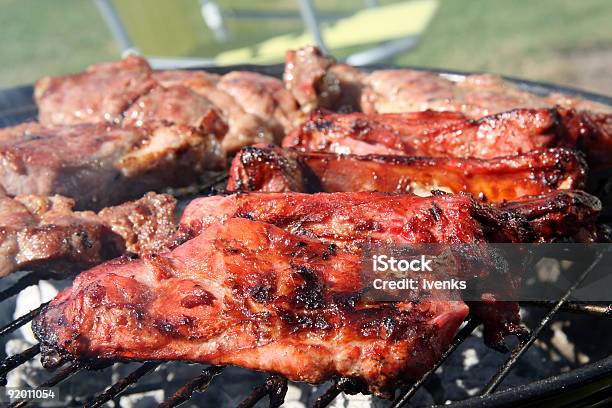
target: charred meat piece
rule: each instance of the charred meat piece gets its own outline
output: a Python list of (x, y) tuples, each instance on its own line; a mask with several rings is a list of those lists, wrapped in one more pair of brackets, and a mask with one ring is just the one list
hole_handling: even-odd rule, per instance
[(570, 238), (577, 242), (593, 242), (598, 239), (597, 218), (602, 208), (599, 199), (578, 189), (577, 191), (558, 191), (535, 197), (526, 197), (510, 202), (501, 204), (500, 208), (505, 211), (511, 211), (528, 220), (531, 226), (538, 237), (538, 242), (552, 242)]
[(519, 213), (507, 211), (501, 211), (494, 207), (481, 203), (466, 195), (439, 194), (429, 197), (421, 197), (412, 195), (363, 192), (347, 193), (321, 193), (311, 194), (289, 193), (251, 193), (209, 197), (195, 199), (185, 209), (179, 225), (179, 241), (197, 236), (205, 228), (212, 223), (238, 217), (270, 223), (294, 233), (319, 239), (343, 247), (356, 248), (366, 243), (418, 243), (531, 242), (534, 238), (530, 226)]
[(45, 77), (37, 82), (35, 88), (35, 98), (39, 111), (39, 119), (41, 123), (46, 125), (63, 124), (98, 123), (120, 123), (123, 118), (123, 114), (132, 104), (139, 97), (155, 86), (155, 82), (151, 77), (152, 70), (146, 60), (140, 57), (130, 56), (120, 61), (96, 64), (81, 73), (60, 77)]
[(562, 148), (545, 149), (520, 155), (496, 158), (487, 160), (439, 157), (419, 157), (372, 155), (343, 155), (319, 152), (304, 152), (293, 149), (270, 146), (250, 146), (242, 149), (233, 160), (229, 173), (227, 191), (304, 192), (336, 192), (369, 191), (407, 193), (430, 195), (432, 190), (441, 190), (452, 193), (466, 192), (491, 202), (512, 201), (522, 196), (537, 195), (557, 189), (573, 189), (582, 188), (586, 180), (586, 164), (580, 153)]
[(458, 113), (432, 111), (400, 114), (365, 114), (361, 113), (343, 114), (320, 112), (313, 113), (309, 120), (285, 138), (282, 146), (299, 148), (309, 151), (324, 151), (343, 154), (383, 154), (439, 157), (437, 156), (488, 158), (525, 153), (546, 147), (571, 147), (585, 150), (589, 164), (596, 168), (610, 167), (612, 163), (611, 155), (605, 153), (612, 150), (612, 123), (609, 115), (587, 113), (558, 108), (537, 110), (529, 109), (519, 109), (482, 118), (476, 121), (467, 119)]
[(561, 94), (542, 96), (521, 90), (518, 86), (495, 75), (484, 74), (470, 75), (461, 80), (456, 81), (429, 71), (406, 69), (377, 70), (370, 73), (362, 72), (352, 67), (337, 63), (333, 58), (323, 55), (316, 47), (309, 47), (294, 51), (289, 51), (286, 58), (285, 73), (285, 81), (287, 88), (294, 96), (304, 111), (309, 112), (317, 108), (340, 110), (346, 109), (368, 113), (397, 113), (433, 110), (461, 112), (473, 119), (518, 108), (544, 108), (560, 105), (566, 108), (606, 112), (610, 113), (612, 109), (608, 106)]
[(73, 210), (74, 201), (66, 197), (58, 196), (47, 197), (28, 195), (12, 198), (0, 191), (0, 278), (17, 270), (27, 269), (47, 275), (63, 276), (83, 269), (120, 255), (127, 250), (134, 253), (146, 253), (157, 250), (167, 243), (174, 232), (174, 212), (176, 201), (170, 196), (151, 193), (138, 200), (102, 210), (99, 214), (89, 211), (78, 212)]
[(223, 169), (225, 160), (216, 136), (201, 133), (190, 127), (180, 126), (158, 127), (151, 130), (147, 128), (130, 128), (101, 124), (46, 126), (35, 123), (27, 123), (14, 127), (0, 130), (0, 184), (11, 196), (27, 194), (46, 196), (58, 194), (75, 198), (77, 209), (98, 209), (138, 197), (148, 191), (161, 189), (172, 186), (184, 186), (193, 182), (208, 169)]
[(71, 288), (60, 293), (34, 322), (34, 330), (42, 344), (43, 364), (50, 365), (59, 357), (81, 360), (181, 360), (221, 365), (229, 364), (281, 374), (291, 380), (318, 383), (337, 377), (351, 378), (376, 395), (392, 399), (394, 388), (408, 380), (417, 378), (433, 365), (448, 346), (467, 313), (467, 306), (461, 301), (425, 300), (419, 303), (399, 302), (374, 302), (361, 299), (360, 256), (339, 248), (330, 253), (328, 243), (287, 232), (268, 224), (242, 219), (231, 219), (224, 224), (214, 223), (200, 235), (167, 253), (135, 260), (120, 259), (104, 264), (79, 275)]
[[(429, 198), (410, 195), (360, 192), (352, 193), (321, 193), (311, 194), (289, 193), (251, 193), (209, 197), (195, 199), (185, 209), (179, 224), (178, 240), (188, 239), (197, 235), (210, 223), (240, 217), (271, 223), (292, 232), (315, 237), (340, 245), (353, 247), (372, 242), (392, 243), (485, 242), (551, 242), (563, 236), (572, 235), (573, 231), (595, 231), (595, 221), (602, 208), (598, 198), (578, 190), (560, 190), (534, 197), (526, 197), (518, 201), (494, 206), (482, 203), (466, 195), (458, 195), (439, 192)], [(591, 242), (593, 237), (587, 239), (580, 242)]]

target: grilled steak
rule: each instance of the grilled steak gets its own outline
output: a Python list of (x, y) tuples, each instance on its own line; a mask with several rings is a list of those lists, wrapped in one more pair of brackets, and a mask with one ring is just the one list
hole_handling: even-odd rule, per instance
[(74, 200), (60, 196), (45, 197), (29, 195), (12, 198), (0, 190), (0, 278), (20, 269), (29, 269), (45, 275), (58, 275), (63, 276), (83, 269), (120, 255), (126, 251), (137, 253), (146, 253), (157, 250), (165, 244), (174, 232), (174, 216), (175, 200), (169, 196), (150, 193), (138, 200), (102, 210), (99, 214), (89, 211), (78, 212), (73, 210)]
[(538, 149), (558, 146), (579, 148), (585, 151), (589, 164), (596, 168), (611, 167), (612, 131), (612, 116), (557, 108), (556, 109), (519, 109), (482, 118), (476, 121), (464, 118), (461, 113), (432, 111), (400, 114), (365, 114), (361, 113), (341, 114), (326, 112), (314, 112), (309, 120), (285, 138), (282, 146), (299, 148), (310, 151), (324, 151), (345, 154), (388, 154), (438, 157), (439, 156), (489, 158), (525, 153)]
[(452, 81), (433, 72), (407, 69), (376, 70), (370, 73), (361, 72), (352, 67), (342, 64), (337, 64), (334, 59), (323, 55), (319, 50), (313, 47), (287, 52), (284, 78), (287, 88), (305, 111), (309, 112), (317, 108), (360, 111), (368, 113), (394, 113), (424, 111), (428, 110), (461, 112), (473, 119), (518, 108), (543, 108), (559, 105), (569, 108), (606, 112), (611, 113), (610, 107), (561, 94), (552, 94), (546, 97), (540, 96), (525, 91), (495, 75), (470, 75), (460, 81)]
[(329, 243), (289, 233), (269, 224), (242, 219), (229, 219), (225, 224), (213, 223), (202, 234), (167, 253), (135, 260), (120, 259), (104, 264), (79, 275), (71, 288), (59, 294), (34, 321), (34, 331), (42, 343), (43, 365), (53, 365), (59, 357), (86, 360), (182, 360), (222, 365), (231, 364), (252, 369), (278, 373), (292, 380), (319, 383), (335, 377), (347, 377), (365, 385), (366, 389), (379, 396), (391, 398), (397, 385), (418, 377), (434, 364), (449, 344), (467, 313), (467, 308), (462, 301), (372, 302), (361, 299), (360, 255), (340, 248), (331, 249)]
[(537, 195), (560, 188), (571, 189), (582, 188), (586, 180), (586, 164), (580, 154), (574, 151), (562, 148), (534, 151), (526, 154), (486, 160), (438, 157), (433, 158), (423, 157), (370, 155), (363, 156), (315, 152), (304, 152), (292, 149), (261, 145), (243, 148), (234, 158), (229, 172), (228, 191), (303, 192), (336, 192), (369, 191), (407, 193), (430, 195), (432, 190), (441, 190), (453, 193), (465, 192), (492, 202), (510, 201), (522, 196)]
[(128, 128), (104, 124), (46, 126), (35, 123), (27, 123), (14, 127), (0, 130), (0, 184), (11, 196), (27, 194), (46, 196), (58, 194), (75, 198), (77, 209), (98, 209), (138, 197), (148, 191), (174, 186), (184, 186), (193, 182), (207, 170), (223, 168), (225, 160), (215, 136), (201, 133), (192, 128), (181, 126), (157, 127), (152, 130), (145, 128)]

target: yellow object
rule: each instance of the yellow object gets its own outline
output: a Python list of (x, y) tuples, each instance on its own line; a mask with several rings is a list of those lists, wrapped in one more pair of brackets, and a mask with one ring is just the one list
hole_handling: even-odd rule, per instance
[[(326, 45), (331, 49), (357, 46), (382, 42), (422, 33), (433, 17), (438, 6), (438, 0), (413, 0), (404, 2), (362, 10), (350, 17), (344, 18), (333, 23), (321, 24), (321, 31)], [(314, 42), (310, 34), (304, 33), (300, 35), (288, 34), (272, 38), (259, 44), (218, 54), (215, 59), (218, 64), (223, 65), (244, 62), (260, 64), (282, 61), (286, 50), (306, 46)]]

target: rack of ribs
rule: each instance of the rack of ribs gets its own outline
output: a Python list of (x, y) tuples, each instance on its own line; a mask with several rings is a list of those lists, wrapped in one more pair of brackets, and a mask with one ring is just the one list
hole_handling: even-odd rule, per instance
[(327, 111), (318, 111), (311, 113), (310, 118), (283, 140), (283, 146), (299, 148), (308, 151), (323, 151), (341, 154), (373, 154), (439, 157), (443, 156), (486, 159), (525, 153), (543, 148), (558, 147), (579, 148), (585, 152), (590, 166), (594, 168), (611, 167), (612, 135), (612, 116), (608, 115), (575, 111), (571, 109), (553, 108), (549, 109), (519, 109), (489, 116), (476, 120), (468, 119), (458, 112), (437, 112), (433, 111), (393, 114), (335, 113)]
[(210, 170), (224, 169), (226, 159), (216, 135), (202, 133), (193, 128), (185, 126), (161, 126), (151, 129), (104, 124), (46, 125), (35, 123), (26, 123), (12, 128), (0, 129), (0, 185), (11, 196), (32, 194), (41, 196), (62, 195), (74, 198), (77, 209), (99, 210), (104, 207), (139, 197), (148, 191), (190, 185)]
[(45, 276), (63, 277), (121, 255), (127, 251), (132, 253), (141, 254), (160, 251), (175, 232), (174, 213), (176, 202), (173, 197), (163, 194), (149, 193), (139, 200), (104, 209), (97, 214), (91, 211), (74, 211), (74, 200), (58, 195), (48, 197), (28, 195), (11, 198), (0, 189), (0, 278), (18, 270), (30, 270)]
[(496, 202), (511, 201), (523, 196), (539, 195), (557, 189), (582, 189), (586, 180), (587, 166), (579, 152), (563, 148), (556, 148), (539, 150), (520, 155), (501, 157), (487, 160), (441, 157), (418, 157), (383, 155), (341, 155), (323, 152), (306, 152), (290, 148), (260, 145), (243, 148), (233, 159), (229, 172), (228, 191), (297, 192), (344, 192), (367, 191), (410, 193), (421, 195), (430, 195), (432, 190), (440, 190), (452, 193), (466, 192), (487, 201)]
[(542, 96), (522, 90), (512, 83), (494, 75), (484, 74), (468, 75), (459, 79), (445, 77), (430, 71), (407, 69), (385, 69), (366, 72), (348, 65), (336, 63), (334, 59), (324, 55), (315, 46), (287, 52), (284, 76), (285, 85), (306, 113), (321, 108), (343, 111), (361, 111), (367, 113), (394, 113), (428, 111), (426, 110), (460, 112), (473, 119), (518, 108), (546, 108), (558, 105), (568, 108), (611, 113), (612, 109), (608, 106), (558, 93)]
[(46, 77), (37, 82), (35, 89), (35, 99), (39, 109), (39, 121), (46, 125), (58, 125), (92, 123), (107, 123), (134, 126), (154, 126), (162, 124), (188, 125), (204, 133), (213, 133), (221, 138), (224, 151), (233, 152), (248, 144), (278, 142), (292, 126), (297, 114), (297, 106), (291, 94), (285, 90), (282, 82), (274, 78), (254, 73), (237, 71), (221, 76), (199, 71), (153, 71), (145, 59), (131, 56), (120, 61), (93, 65), (84, 72), (61, 77)]

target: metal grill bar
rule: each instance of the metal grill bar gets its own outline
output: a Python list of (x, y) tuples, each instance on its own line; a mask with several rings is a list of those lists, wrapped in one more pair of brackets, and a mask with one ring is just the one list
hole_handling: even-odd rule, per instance
[(466, 324), (459, 332), (451, 345), (443, 354), (437, 363), (418, 380), (411, 385), (400, 397), (395, 400), (391, 406), (391, 408), (398, 408), (404, 406), (420, 388), (425, 382), (440, 366), (457, 348), (460, 345), (467, 339), (480, 323), (474, 317), (469, 317)]
[(90, 402), (84, 404), (82, 408), (96, 408), (101, 406), (108, 401), (115, 398), (129, 386), (137, 382), (141, 378), (158, 367), (162, 363), (158, 362), (146, 362), (127, 376), (122, 378)]
[(27, 287), (37, 284), (41, 279), (40, 274), (36, 273), (29, 273), (21, 278), (10, 287), (1, 292), (0, 293), (0, 302), (1, 302), (17, 294)]
[(607, 251), (601, 251), (591, 264), (578, 278), (574, 283), (564, 294), (540, 322), (527, 339), (522, 341), (517, 348), (514, 349), (510, 356), (484, 388), (481, 395), (489, 395), (496, 389), (522, 356), (536, 340), (542, 330), (548, 326), (554, 316), (562, 307), (567, 301), (575, 289), (579, 287), (589, 274), (601, 260)]
[(323, 408), (329, 405), (341, 392), (340, 385), (336, 382), (329, 388), (320, 396), (317, 399), (313, 404), (312, 408)]
[(35, 317), (36, 317), (49, 302), (47, 302), (42, 304), (37, 308), (22, 316), (16, 319), (0, 329), (0, 337), (12, 332), (31, 321)]
[(269, 396), (270, 402), (269, 404), (270, 408), (276, 408), (281, 406), (284, 401), (286, 393), (288, 388), (287, 383), (287, 379), (276, 375), (272, 375), (266, 379), (265, 384), (262, 385), (255, 388), (248, 397), (241, 402), (237, 407), (240, 408), (250, 408), (267, 395)]
[[(603, 317), (612, 317), (612, 304), (590, 304), (571, 302), (567, 302), (561, 307), (560, 311), (581, 313)], [(551, 308), (557, 303), (553, 301), (524, 301), (518, 303), (522, 306), (531, 306)]]
[(222, 372), (224, 368), (223, 366), (212, 366), (207, 368), (198, 376), (180, 388), (169, 398), (163, 403), (158, 406), (158, 408), (169, 408), (174, 407), (190, 399), (194, 392), (197, 391), (204, 392), (214, 378), (216, 376)]
[(35, 356), (40, 353), (40, 344), (38, 344), (20, 353), (7, 358), (0, 363), (0, 385), (4, 386), (7, 383), (6, 374)]

